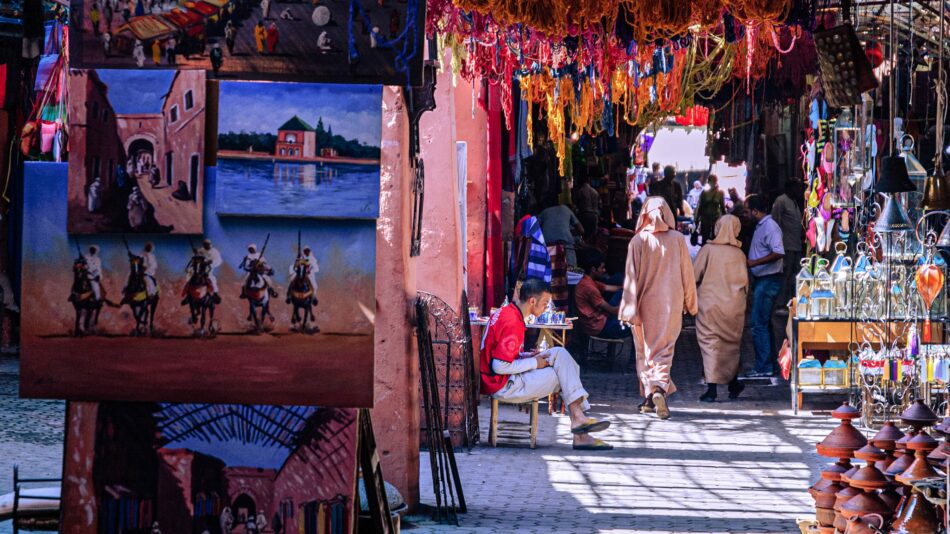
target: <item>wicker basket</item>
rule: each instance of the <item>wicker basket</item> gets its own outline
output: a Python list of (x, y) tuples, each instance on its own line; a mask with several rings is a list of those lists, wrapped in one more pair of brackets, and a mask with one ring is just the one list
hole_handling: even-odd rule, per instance
[(805, 518), (798, 518), (796, 521), (801, 533), (802, 534), (817, 534), (819, 531), (819, 524), (817, 520), (811, 517)]

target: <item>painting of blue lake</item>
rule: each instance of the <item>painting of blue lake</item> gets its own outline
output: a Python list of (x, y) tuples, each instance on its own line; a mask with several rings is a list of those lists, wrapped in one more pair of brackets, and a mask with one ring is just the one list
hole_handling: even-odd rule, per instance
[(351, 85), (221, 81), (219, 91), (216, 212), (220, 215), (375, 219), (379, 215), (382, 91), (379, 85)]
[(232, 159), (219, 157), (217, 171), (218, 177), (215, 211), (220, 215), (349, 218), (377, 218), (379, 211), (380, 172), (378, 166), (332, 163), (295, 163), (267, 160)]

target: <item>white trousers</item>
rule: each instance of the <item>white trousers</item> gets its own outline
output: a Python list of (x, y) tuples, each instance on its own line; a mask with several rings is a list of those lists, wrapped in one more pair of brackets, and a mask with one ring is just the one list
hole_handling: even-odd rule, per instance
[(591, 408), (587, 401), (588, 395), (580, 380), (580, 368), (566, 348), (556, 347), (543, 352), (538, 355), (545, 355), (552, 366), (522, 373), (510, 375), (506, 386), (492, 396), (507, 403), (518, 403), (529, 402), (539, 398), (546, 397), (552, 393), (560, 391), (565, 404), (569, 405), (578, 400), (583, 400), (582, 408), (585, 412)]

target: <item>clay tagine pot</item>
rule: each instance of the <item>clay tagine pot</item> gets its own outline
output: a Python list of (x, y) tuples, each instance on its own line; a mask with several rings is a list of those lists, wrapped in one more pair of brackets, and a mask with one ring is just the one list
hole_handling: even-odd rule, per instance
[(937, 434), (943, 438), (938, 447), (928, 455), (928, 461), (935, 467), (942, 470), (945, 462), (950, 455), (950, 425), (950, 417), (947, 417), (940, 423), (934, 426), (932, 430)]
[(864, 461), (868, 464), (849, 477), (850, 485), (854, 488), (861, 489), (862, 493), (841, 504), (841, 512), (845, 519), (850, 521), (856, 517), (863, 517), (869, 514), (878, 514), (886, 519), (893, 516), (894, 510), (875, 492), (890, 486), (890, 482), (875, 464), (885, 458), (887, 454), (870, 444), (855, 452), (855, 457)]
[(912, 534), (937, 532), (940, 525), (940, 520), (934, 506), (915, 489), (905, 503), (891, 527), (891, 534)]
[(914, 460), (908, 468), (902, 473), (895, 476), (896, 481), (909, 487), (914, 482), (928, 478), (938, 477), (942, 476), (930, 464), (927, 460), (927, 455), (934, 450), (938, 446), (938, 442), (925, 432), (923, 430), (907, 442), (907, 447), (909, 451), (913, 451), (915, 455)]
[(867, 444), (867, 439), (853, 426), (851, 421), (860, 416), (860, 412), (849, 405), (846, 401), (832, 413), (832, 417), (838, 419), (842, 422), (820, 443), (816, 447), (818, 454), (832, 458), (850, 458), (855, 450), (859, 449)]
[(877, 463), (877, 467), (883, 472), (891, 465), (896, 458), (894, 453), (897, 441), (906, 435), (892, 422), (890, 421), (885, 423), (882, 427), (869, 441), (872, 445), (886, 452), (886, 458)]
[(900, 417), (903, 422), (918, 429), (925, 427), (931, 426), (939, 420), (938, 416), (920, 399), (918, 399), (901, 413)]
[(895, 459), (884, 472), (885, 475), (892, 478), (902, 473), (913, 463), (914, 459), (913, 453), (909, 452), (907, 448), (907, 442), (915, 436), (916, 436), (917, 430), (910, 430), (906, 435), (895, 443)]

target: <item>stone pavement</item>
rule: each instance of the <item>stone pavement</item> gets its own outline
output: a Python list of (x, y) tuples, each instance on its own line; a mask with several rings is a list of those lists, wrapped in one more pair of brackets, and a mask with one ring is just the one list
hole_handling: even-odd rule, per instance
[[(807, 491), (825, 460), (816, 455), (814, 446), (834, 425), (826, 415), (816, 416), (804, 411), (797, 418), (791, 415), (788, 385), (748, 387), (739, 400), (730, 401), (722, 386), (717, 404), (700, 403), (702, 365), (693, 331), (687, 329), (679, 339), (673, 373), (679, 391), (670, 398), (671, 419), (664, 421), (637, 412), (640, 399), (635, 375), (600, 369), (581, 373), (593, 404), (592, 415), (613, 421), (610, 430), (598, 435), (615, 446), (614, 452), (574, 452), (570, 445), (569, 418), (541, 415), (537, 450), (477, 446), (470, 452), (457, 453), (469, 513), (460, 515), (460, 527), (436, 525), (423, 513), (409, 518), (403, 527), (412, 534), (435, 532), (474, 533), (505, 532), (624, 533), (798, 533), (795, 518), (813, 513), (813, 502)], [(427, 453), (423, 451), (420, 485), (423, 503), (435, 504)], [(483, 400), (479, 415), (482, 426), (482, 439), (487, 442), (488, 402)], [(527, 421), (527, 415), (505, 406), (500, 419)], [(834, 408), (834, 402), (825, 401), (823, 408)], [(742, 352), (751, 358), (751, 346)]]

